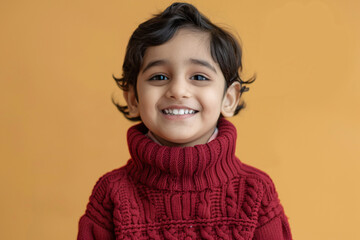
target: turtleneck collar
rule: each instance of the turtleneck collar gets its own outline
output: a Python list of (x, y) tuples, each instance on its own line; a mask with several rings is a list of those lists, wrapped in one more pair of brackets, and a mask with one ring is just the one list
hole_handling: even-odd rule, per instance
[(156, 143), (145, 135), (148, 131), (143, 123), (134, 126), (129, 129), (127, 136), (129, 149), (131, 157), (127, 165), (128, 172), (134, 180), (146, 185), (157, 188), (178, 191), (201, 190), (222, 185), (235, 176), (240, 169), (240, 162), (235, 156), (236, 134), (236, 129), (233, 124), (221, 117), (218, 123), (218, 134), (216, 138), (210, 142), (192, 147), (174, 147), (162, 146)]

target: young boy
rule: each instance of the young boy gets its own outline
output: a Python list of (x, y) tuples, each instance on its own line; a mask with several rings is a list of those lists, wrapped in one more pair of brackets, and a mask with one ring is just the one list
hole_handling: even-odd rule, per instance
[(123, 90), (127, 106), (118, 106), (128, 119), (143, 121), (129, 129), (127, 138), (131, 158), (126, 166), (115, 170), (102, 176), (95, 186), (85, 213), (80, 219), (78, 239), (253, 239), (276, 240), (291, 239), (289, 225), (271, 179), (263, 172), (240, 162), (235, 155), (236, 137), (236, 128), (224, 118), (230, 117), (237, 113), (243, 106), (239, 101), (242, 92), (248, 90), (243, 85), (253, 81), (242, 82), (238, 74), (241, 69), (241, 50), (236, 40), (227, 32), (213, 24), (190, 4), (176, 3), (169, 7), (162, 13), (141, 24), (134, 32), (129, 42), (123, 67), (123, 78), (115, 80)]

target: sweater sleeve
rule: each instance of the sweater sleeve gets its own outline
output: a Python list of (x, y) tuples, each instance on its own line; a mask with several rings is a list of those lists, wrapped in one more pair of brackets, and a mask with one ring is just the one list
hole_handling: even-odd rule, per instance
[(255, 230), (254, 235), (254, 240), (291, 240), (292, 238), (289, 224), (283, 208), (278, 197), (275, 187), (271, 179), (270, 178), (265, 181), (264, 188), (264, 194), (260, 206), (258, 220), (258, 224)]
[(115, 239), (114, 228), (112, 219), (112, 212), (113, 206), (112, 202), (110, 198), (110, 183), (106, 177), (102, 177), (96, 184), (90, 197), (87, 206), (85, 214), (81, 217), (79, 223), (79, 227), (77, 239), (80, 240), (111, 240)]

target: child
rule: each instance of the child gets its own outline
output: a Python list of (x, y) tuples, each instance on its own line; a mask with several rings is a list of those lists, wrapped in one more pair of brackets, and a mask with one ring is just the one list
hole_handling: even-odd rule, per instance
[(85, 213), (80, 219), (78, 239), (255, 239), (274, 240), (291, 239), (289, 225), (271, 179), (264, 173), (239, 161), (235, 156), (236, 136), (236, 128), (224, 117), (230, 117), (238, 113), (244, 104), (239, 104), (241, 93), (247, 90), (244, 84), (251, 83), (254, 79), (245, 82), (240, 79), (238, 73), (242, 66), (241, 59), (241, 50), (236, 40), (227, 32), (213, 24), (190, 4), (184, 3), (174, 3), (162, 13), (139, 25), (129, 40), (123, 68), (123, 78), (115, 80), (123, 90), (127, 106), (117, 106), (129, 120), (141, 120), (142, 123), (129, 128), (127, 138), (131, 158), (125, 166), (106, 174), (96, 183)]

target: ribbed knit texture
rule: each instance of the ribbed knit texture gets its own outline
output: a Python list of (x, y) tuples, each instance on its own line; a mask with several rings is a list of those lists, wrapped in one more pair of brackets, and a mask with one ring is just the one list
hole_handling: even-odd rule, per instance
[(264, 173), (259, 170), (242, 163), (235, 157), (236, 129), (231, 123), (224, 119), (220, 119), (218, 126), (219, 132), (217, 138), (206, 144), (189, 147), (173, 147), (161, 146), (149, 139), (145, 134), (148, 130), (142, 123), (128, 129), (128, 142), (131, 158), (127, 165), (104, 175), (95, 186), (85, 213), (80, 220), (79, 227), (78, 239), (221, 239), (239, 239), (244, 240), (255, 239), (274, 240), (291, 239), (291, 235), (289, 225), (271, 179)]

